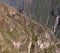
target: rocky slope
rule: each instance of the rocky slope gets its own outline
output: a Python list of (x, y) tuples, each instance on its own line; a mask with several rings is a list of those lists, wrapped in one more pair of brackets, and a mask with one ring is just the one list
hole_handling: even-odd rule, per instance
[(59, 53), (60, 51), (60, 41), (57, 40), (59, 39), (56, 39), (53, 33), (54, 32), (52, 32), (46, 27), (44, 27), (40, 24), (36, 22), (29, 18), (30, 17), (25, 16), (17, 11), (12, 7), (8, 5), (4, 4), (0, 4), (0, 53)]

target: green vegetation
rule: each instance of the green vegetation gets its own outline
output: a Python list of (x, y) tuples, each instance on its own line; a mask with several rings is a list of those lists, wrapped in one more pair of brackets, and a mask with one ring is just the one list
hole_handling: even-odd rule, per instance
[(36, 35), (32, 35), (32, 44), (30, 49), (30, 53), (33, 53), (33, 50), (35, 46), (35, 44), (34, 44), (37, 40), (37, 36)]
[(54, 46), (50, 46), (48, 49), (44, 49), (44, 53), (53, 53), (55, 48)]
[(6, 51), (6, 50), (2, 52), (4, 53), (10, 53), (8, 50)]
[(44, 53), (47, 53), (47, 51), (48, 50), (44, 49)]
[(48, 47), (48, 51), (47, 49), (48, 53), (53, 53), (53, 47), (49, 48)]
[(0, 27), (0, 32), (2, 32), (2, 29)]
[(9, 36), (14, 39), (15, 37), (13, 32), (8, 32)]
[(14, 16), (9, 15), (11, 14), (6, 14), (8, 17), (13, 18)]
[[(9, 37), (13, 38), (15, 41), (17, 37), (19, 37), (19, 35), (17, 34), (17, 30), (15, 28), (14, 31), (11, 32), (10, 31), (7, 31), (8, 34), (9, 34)], [(18, 36), (17, 36), (18, 35)]]
[(37, 41), (37, 36), (36, 35), (32, 35), (32, 41), (35, 42)]
[(6, 50), (1, 53), (17, 53), (17, 51), (13, 49), (13, 51), (9, 50), (6, 49)]

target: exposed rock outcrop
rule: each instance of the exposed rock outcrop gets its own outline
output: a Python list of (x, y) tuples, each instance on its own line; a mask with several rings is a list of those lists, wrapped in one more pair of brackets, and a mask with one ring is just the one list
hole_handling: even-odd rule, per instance
[(17, 11), (12, 7), (6, 4), (0, 4), (0, 53), (55, 53), (56, 51), (56, 53), (60, 52), (59, 49), (60, 51), (60, 43), (57, 42), (59, 42), (58, 39), (56, 39), (53, 33), (54, 32), (52, 32), (46, 27), (45, 27), (38, 23), (34, 21), (30, 18), (29, 18), (26, 16), (25, 16)]

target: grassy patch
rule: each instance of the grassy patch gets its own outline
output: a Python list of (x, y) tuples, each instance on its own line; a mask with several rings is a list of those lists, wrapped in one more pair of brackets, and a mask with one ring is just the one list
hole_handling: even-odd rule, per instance
[(44, 49), (44, 53), (53, 53), (54, 52), (54, 48), (56, 47), (52, 46), (47, 49)]
[(9, 15), (11, 14), (6, 14), (8, 17), (13, 18), (14, 16)]
[(47, 51), (48, 50), (44, 49), (44, 53), (47, 53)]
[(36, 35), (32, 35), (32, 41), (35, 42), (37, 41), (37, 36)]
[(4, 53), (11, 53), (7, 50), (6, 50), (4, 51), (2, 52)]
[(17, 51), (15, 50), (7, 50), (7, 49), (1, 53), (17, 53)]
[(0, 27), (0, 32), (2, 32), (2, 29)]

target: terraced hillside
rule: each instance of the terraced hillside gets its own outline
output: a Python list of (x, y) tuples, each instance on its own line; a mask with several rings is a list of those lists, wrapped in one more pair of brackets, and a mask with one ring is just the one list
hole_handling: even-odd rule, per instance
[(56, 38), (53, 33), (53, 32), (50, 31), (47, 27), (43, 26), (40, 24), (34, 21), (28, 17), (22, 14), (17, 11), (12, 7), (6, 4), (1, 4), (0, 2), (0, 53), (59, 53), (60, 51), (60, 40), (59, 42), (57, 38), (56, 40)]

